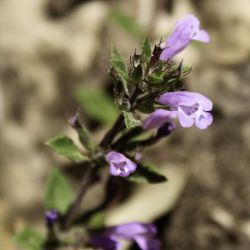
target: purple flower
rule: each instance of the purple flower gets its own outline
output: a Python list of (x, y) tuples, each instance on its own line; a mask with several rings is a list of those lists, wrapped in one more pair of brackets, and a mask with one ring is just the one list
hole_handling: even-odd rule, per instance
[(105, 250), (117, 250), (121, 248), (121, 246), (116, 238), (111, 237), (113, 236), (108, 236), (104, 234), (102, 235), (95, 234), (94, 236), (93, 234), (90, 240), (90, 243), (99, 249), (99, 248)]
[(153, 128), (158, 128), (162, 127), (163, 124), (168, 123), (172, 123), (173, 125), (172, 120), (177, 116), (177, 112), (173, 111), (166, 110), (162, 109), (157, 109), (157, 110), (150, 114), (145, 120), (143, 124), (143, 128), (146, 130), (155, 129)]
[(106, 155), (106, 159), (108, 162), (110, 166), (110, 174), (116, 176), (126, 177), (128, 176), (136, 170), (137, 166), (138, 165), (129, 159), (124, 155), (115, 151), (111, 151)]
[(198, 93), (185, 91), (178, 91), (174, 92), (169, 92), (162, 95), (160, 97), (158, 100), (159, 103), (169, 106), (172, 110), (177, 112), (177, 116), (179, 120), (182, 127), (192, 127), (194, 123), (200, 129), (205, 129), (212, 124), (213, 120), (212, 114), (208, 112), (212, 110), (213, 104), (211, 100), (204, 96)]
[(184, 49), (190, 44), (192, 40), (195, 40), (206, 43), (210, 41), (210, 38), (208, 34), (205, 30), (201, 30), (199, 27), (200, 24), (198, 19), (194, 16), (190, 14), (184, 17), (176, 23), (176, 25), (175, 29), (168, 38), (166, 42), (165, 47), (163, 51), (160, 56), (160, 60), (165, 61), (169, 60)]
[(53, 224), (57, 219), (58, 221), (59, 216), (57, 211), (53, 210), (49, 210), (51, 211), (47, 211), (45, 214), (45, 219), (48, 224)]
[(91, 243), (96, 246), (104, 250), (116, 250), (120, 249), (119, 240), (122, 239), (135, 241), (141, 250), (160, 250), (161, 246), (160, 242), (155, 237), (157, 233), (157, 230), (155, 226), (151, 224), (139, 223), (129, 223), (107, 228), (102, 234), (98, 235), (93, 235), (91, 239)]

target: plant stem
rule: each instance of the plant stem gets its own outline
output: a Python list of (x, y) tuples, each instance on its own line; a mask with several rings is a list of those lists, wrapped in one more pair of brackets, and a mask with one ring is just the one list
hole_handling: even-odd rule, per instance
[(81, 181), (81, 184), (80, 189), (74, 201), (70, 207), (65, 217), (65, 222), (63, 226), (64, 229), (68, 229), (71, 224), (81, 204), (83, 198), (87, 190), (88, 186), (94, 182), (93, 175), (95, 169), (94, 167), (90, 167), (84, 175)]
[[(124, 118), (122, 114), (122, 112), (117, 119), (115, 123), (112, 128), (108, 131), (106, 135), (105, 135), (100, 143), (100, 147), (104, 148), (102, 149), (107, 149), (111, 144), (113, 140), (120, 130), (124, 124)], [(140, 91), (138, 88), (136, 88), (131, 96), (129, 101), (131, 105), (131, 108), (133, 108), (133, 106)]]
[[(65, 222), (64, 220), (63, 228), (65, 229), (69, 228), (72, 223), (74, 219), (75, 215), (79, 209), (79, 208), (87, 190), (90, 185), (96, 181), (93, 177), (94, 174), (96, 170), (93, 166), (89, 168), (88, 169), (86, 173), (83, 177), (81, 182), (81, 186), (79, 191), (74, 201), (68, 211), (65, 217)], [(121, 129), (124, 124), (124, 118), (122, 114), (120, 114), (112, 128), (109, 130), (100, 143), (100, 147), (104, 149), (108, 149), (111, 145), (112, 142), (115, 137), (120, 131)], [(138, 88), (136, 88), (130, 98), (131, 109), (132, 108), (140, 91)]]

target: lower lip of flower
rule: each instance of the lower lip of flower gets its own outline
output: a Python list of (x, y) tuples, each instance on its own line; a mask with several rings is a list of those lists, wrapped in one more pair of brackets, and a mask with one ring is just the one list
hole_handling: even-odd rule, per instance
[(180, 107), (184, 112), (185, 113), (189, 116), (193, 115), (195, 113), (199, 110), (199, 104), (197, 103), (191, 106), (180, 105)]

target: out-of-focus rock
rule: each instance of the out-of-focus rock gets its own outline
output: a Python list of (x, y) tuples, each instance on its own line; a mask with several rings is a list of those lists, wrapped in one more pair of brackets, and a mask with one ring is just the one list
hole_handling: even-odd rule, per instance
[(45, 140), (66, 130), (67, 124), (65, 114), (71, 107), (74, 86), (82, 81), (84, 72), (86, 74), (95, 61), (98, 53), (102, 51), (101, 48), (102, 44), (99, 38), (103, 29), (109, 5), (103, 1), (92, 1), (81, 5), (61, 19), (56, 20), (49, 18), (46, 12), (46, 2), (42, 0), (23, 0), (21, 4), (16, 0), (9, 0), (0, 2), (0, 76), (1, 80), (0, 93), (1, 157), (1, 177), (0, 186), (5, 202), (11, 205), (11, 212), (16, 209), (20, 212), (25, 209), (31, 208), (42, 201), (45, 186), (44, 179), (47, 175), (48, 169), (52, 163), (51, 159), (46, 152), (45, 146), (41, 146)]
[(214, 47), (211, 51), (211, 58), (216, 62), (223, 65), (232, 65), (239, 64), (244, 62), (249, 61), (250, 46), (249, 42), (250, 36), (250, 14), (249, 16), (250, 2), (247, 0), (239, 0), (236, 5), (235, 0), (225, 0), (217, 1), (210, 0), (206, 1), (193, 1), (197, 3), (197, 7), (199, 11), (209, 25), (213, 31), (212, 42), (212, 46)]

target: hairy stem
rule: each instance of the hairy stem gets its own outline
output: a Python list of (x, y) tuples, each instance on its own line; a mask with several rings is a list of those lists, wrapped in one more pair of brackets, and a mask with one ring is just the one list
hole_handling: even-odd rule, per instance
[[(104, 150), (105, 149), (109, 148), (113, 140), (123, 126), (124, 124), (124, 118), (122, 114), (122, 112), (117, 119), (115, 123), (112, 128), (108, 131), (106, 135), (105, 135), (100, 143), (100, 148), (101, 146)], [(133, 106), (140, 91), (137, 87), (134, 92), (131, 96), (129, 102), (130, 100), (131, 108), (133, 108)]]

